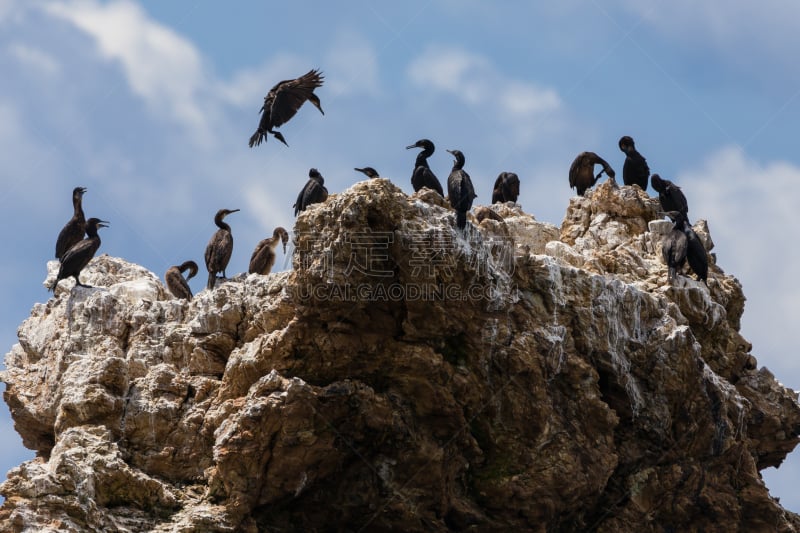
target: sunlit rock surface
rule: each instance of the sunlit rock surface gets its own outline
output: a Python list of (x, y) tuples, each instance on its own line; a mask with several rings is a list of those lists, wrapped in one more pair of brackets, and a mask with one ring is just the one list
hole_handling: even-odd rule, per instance
[[(0, 531), (501, 531), (800, 531), (800, 519), (770, 497), (758, 471), (779, 464), (798, 442), (800, 415), (796, 394), (780, 385), (766, 368), (759, 369), (749, 343), (737, 332), (745, 301), (740, 283), (711, 262), (708, 287), (685, 274), (670, 286), (659, 249), (670, 224), (656, 221), (657, 203), (637, 188), (603, 184), (584, 197), (572, 198), (561, 228), (538, 222), (513, 204), (490, 206), (504, 221), (471, 218), (466, 233), (454, 232), (454, 214), (440, 198), (426, 189), (409, 197), (384, 178), (361, 182), (300, 214), (294, 229), (293, 271), (264, 276), (242, 274), (187, 302), (171, 299), (155, 275), (123, 260), (100, 255), (80, 278), (94, 288), (74, 288), (71, 280), (62, 281), (54, 298), (36, 306), (19, 330), (19, 341), (6, 356), (5, 397), (24, 443), (38, 456), (11, 471), (0, 489), (6, 500), (0, 511)], [(694, 225), (708, 249), (713, 246), (706, 223)]]

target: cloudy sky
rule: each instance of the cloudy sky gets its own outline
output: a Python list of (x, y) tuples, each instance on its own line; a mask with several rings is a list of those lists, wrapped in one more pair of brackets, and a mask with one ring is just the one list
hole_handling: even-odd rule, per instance
[[(680, 184), (689, 199), (691, 217), (708, 219), (720, 267), (741, 279), (748, 299), (742, 327), (756, 357), (786, 385), (800, 391), (800, 360), (793, 331), (800, 316), (800, 288), (793, 283), (800, 253), (794, 238), (800, 219), (792, 194), (800, 182), (796, 127), (800, 122), (800, 72), (795, 65), (800, 43), (800, 4), (795, 0), (744, 1), (568, 0), (556, 2), (450, 0), (391, 2), (351, 0), (340, 2), (219, 2), (47, 1), (0, 0), (0, 172), (3, 176), (0, 202), (8, 240), (0, 264), (5, 282), (0, 287), (0, 355), (16, 342), (16, 329), (36, 302), (47, 301), (42, 283), (58, 231), (71, 215), (70, 194), (75, 185), (89, 188), (83, 203), (88, 215), (110, 220), (100, 251), (141, 264), (158, 274), (190, 257), (200, 262), (218, 208), (241, 208), (230, 219), (237, 245), (228, 273), (245, 271), (253, 245), (279, 225), (292, 227), (292, 204), (312, 165), (321, 171), (331, 192), (341, 190), (362, 178), (352, 167), (371, 165), (407, 191), (415, 154), (403, 148), (425, 136), (440, 148), (429, 163), (444, 178), (452, 163), (444, 148), (462, 149), (481, 202), (489, 201), (491, 184), (500, 171), (516, 171), (522, 179), (521, 205), (540, 220), (560, 224), (571, 194), (566, 171), (578, 151), (595, 150), (620, 172), (624, 160), (616, 144), (621, 135), (632, 135), (654, 171)], [(326, 116), (307, 105), (282, 130), (290, 148), (273, 140), (253, 150), (247, 147), (265, 91), (278, 81), (296, 76), (319, 67), (327, 79), (319, 94)], [(788, 508), (800, 512), (800, 494), (794, 489), (800, 468), (797, 452), (779, 469), (764, 472), (769, 488)], [(4, 472), (31, 456), (14, 433), (6, 407), (0, 410), (0, 470)], [(203, 274), (191, 283), (196, 292), (203, 288)]]

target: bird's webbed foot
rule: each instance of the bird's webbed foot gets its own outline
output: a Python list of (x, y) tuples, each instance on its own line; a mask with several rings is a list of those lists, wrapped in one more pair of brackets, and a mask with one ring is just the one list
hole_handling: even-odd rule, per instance
[(281, 133), (276, 131), (274, 131), (270, 133), (272, 133), (274, 137), (280, 141), (288, 147), (289, 146), (285, 139)]

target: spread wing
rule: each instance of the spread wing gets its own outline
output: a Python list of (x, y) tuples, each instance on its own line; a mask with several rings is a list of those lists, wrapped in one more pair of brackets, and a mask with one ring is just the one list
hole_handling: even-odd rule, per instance
[(311, 70), (306, 74), (293, 80), (285, 80), (276, 85), (270, 92), (270, 94), (274, 93), (271, 104), (271, 122), (273, 127), (278, 127), (285, 123), (293, 117), (304, 103), (309, 99), (319, 101), (313, 93), (314, 89), (321, 86), (323, 78), (317, 70)]

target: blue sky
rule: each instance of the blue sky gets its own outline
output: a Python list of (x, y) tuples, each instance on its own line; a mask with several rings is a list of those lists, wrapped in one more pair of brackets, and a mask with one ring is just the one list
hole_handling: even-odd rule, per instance
[[(216, 2), (50, 1), (0, 0), (0, 171), (3, 175), (0, 208), (10, 228), (0, 266), (6, 282), (0, 286), (0, 354), (16, 343), (16, 329), (35, 304), (49, 297), (42, 284), (58, 231), (71, 215), (70, 194), (75, 185), (89, 188), (83, 202), (88, 215), (110, 220), (100, 251), (141, 264), (160, 275), (170, 266), (191, 258), (200, 263), (217, 208), (241, 208), (228, 218), (237, 243), (228, 273), (245, 272), (251, 249), (277, 225), (292, 227), (292, 204), (312, 165), (320, 170), (333, 193), (363, 178), (352, 167), (371, 165), (407, 191), (415, 154), (403, 148), (425, 136), (438, 145), (430, 166), (444, 179), (452, 163), (444, 148), (463, 150), (481, 202), (489, 202), (491, 185), (500, 171), (515, 171), (522, 180), (520, 203), (540, 220), (560, 224), (571, 194), (566, 173), (576, 153), (595, 150), (620, 172), (623, 158), (616, 144), (621, 135), (632, 135), (653, 171), (680, 184), (688, 197), (691, 219), (708, 219), (720, 267), (741, 279), (748, 298), (742, 332), (753, 344), (753, 354), (787, 386), (800, 390), (800, 360), (796, 357), (800, 294), (794, 275), (800, 254), (794, 240), (800, 217), (792, 193), (800, 182), (796, 127), (800, 120), (800, 73), (794, 62), (800, 46), (800, 4), (794, 0), (633, 1), (483, 2), (472, 0), (381, 2), (358, 0), (339, 2)], [(326, 116), (307, 105), (282, 130), (290, 147), (271, 141), (253, 150), (247, 147), (265, 93), (276, 81), (294, 77), (319, 67), (327, 78), (319, 94)], [(800, 461), (792, 455), (781, 469), (765, 471), (766, 483), (787, 508), (800, 512), (800, 494), (792, 487), (800, 472)], [(29, 457), (3, 408), (0, 413), (3, 472)], [(195, 293), (203, 287), (203, 274), (191, 281)]]

